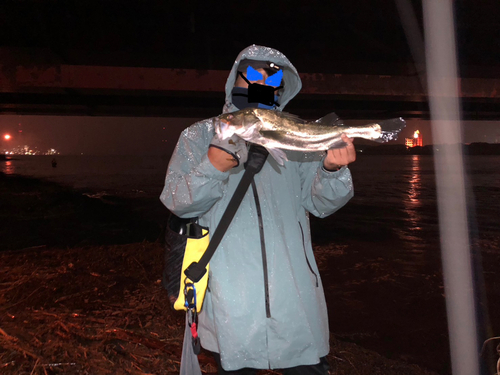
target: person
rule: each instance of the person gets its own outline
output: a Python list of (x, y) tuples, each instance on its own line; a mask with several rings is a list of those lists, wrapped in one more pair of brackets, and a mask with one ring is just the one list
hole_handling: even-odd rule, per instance
[[(198, 332), (203, 348), (214, 353), (220, 374), (255, 374), (258, 369), (280, 369), (285, 374), (328, 374), (326, 357), (329, 351), (329, 333), (327, 311), (322, 283), (312, 249), (309, 221), (309, 213), (321, 218), (328, 216), (346, 204), (353, 195), (352, 177), (347, 165), (355, 160), (356, 155), (352, 140), (343, 135), (346, 147), (319, 153), (286, 152), (288, 160), (282, 167), (272, 157), (268, 157), (260, 172), (254, 176), (254, 180), (210, 262), (208, 287), (202, 311), (199, 315)], [(198, 217), (200, 225), (215, 230), (244, 172), (244, 164), (248, 154), (248, 145), (237, 136), (221, 142), (215, 134), (212, 118), (194, 123), (182, 132), (168, 166), (164, 188), (159, 198), (172, 213), (182, 218)], [(272, 48), (252, 45), (240, 52), (227, 79), (224, 114), (248, 107), (261, 107), (281, 111), (301, 89), (301, 82), (298, 72), (284, 54)], [(266, 95), (259, 94), (262, 90), (267, 91)]]

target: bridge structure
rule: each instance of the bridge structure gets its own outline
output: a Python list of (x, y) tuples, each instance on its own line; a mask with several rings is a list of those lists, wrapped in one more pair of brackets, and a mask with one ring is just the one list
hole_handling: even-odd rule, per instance
[[(170, 1), (160, 0), (144, 1), (134, 0), (118, 5), (114, 1), (88, 0), (79, 2), (26, 0), (2, 2), (0, 17), (0, 114), (122, 116), (203, 117), (219, 114), (224, 100), (224, 85), (234, 57), (242, 49), (253, 43), (271, 46), (284, 52), (302, 74), (303, 90), (287, 107), (288, 111), (310, 119), (333, 111), (345, 119), (373, 119), (391, 116), (428, 119), (429, 115), (423, 36), (422, 0), (390, 0), (349, 2), (284, 0), (268, 1), (256, 0), (250, 5), (236, 2)], [(496, 0), (455, 2), (455, 10), (460, 77), (458, 84), (464, 120), (500, 120), (500, 114), (500, 3)]]
[[(210, 117), (220, 112), (224, 101), (224, 87), (229, 71), (223, 70), (178, 69), (166, 68), (71, 65), (62, 64), (56, 65), (9, 66), (0, 64), (0, 114), (61, 115), (185, 117)], [(333, 111), (344, 118), (379, 118), (399, 116), (406, 118), (429, 118), (428, 97), (425, 88), (418, 76), (302, 73), (303, 89), (286, 109), (306, 118)], [(500, 120), (500, 79), (482, 78), (463, 78), (458, 80), (464, 119), (477, 120)]]

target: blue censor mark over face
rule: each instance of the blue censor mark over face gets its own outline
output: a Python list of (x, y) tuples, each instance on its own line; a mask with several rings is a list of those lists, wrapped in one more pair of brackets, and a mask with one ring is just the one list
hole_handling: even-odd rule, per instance
[[(280, 70), (279, 71), (271, 76), (270, 76), (265, 80), (265, 84), (271, 86), (278, 87), (281, 83), (283, 76), (283, 72), (284, 71)], [(246, 76), (249, 81), (258, 81), (263, 79), (263, 75), (259, 72), (250, 66), (247, 67), (247, 72)]]

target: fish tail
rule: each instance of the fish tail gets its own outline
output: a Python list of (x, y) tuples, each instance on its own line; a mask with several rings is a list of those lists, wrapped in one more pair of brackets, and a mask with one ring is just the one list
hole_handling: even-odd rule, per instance
[(399, 117), (400, 118), (396, 118), (385, 120), (378, 122), (381, 128), (381, 136), (377, 141), (385, 142), (397, 139), (398, 133), (406, 126), (406, 122), (403, 118)]

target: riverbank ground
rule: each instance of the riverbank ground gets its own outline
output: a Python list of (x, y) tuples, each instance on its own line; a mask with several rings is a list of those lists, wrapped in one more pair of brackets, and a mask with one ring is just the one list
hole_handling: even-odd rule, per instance
[[(172, 310), (160, 281), (163, 262), (163, 246), (159, 243), (142, 242), (133, 244), (71, 248), (33, 249), (0, 252), (0, 368), (4, 374), (174, 374), (179, 372), (184, 325), (184, 313)], [(341, 341), (332, 336), (329, 358), (333, 374), (347, 374), (422, 375), (431, 373), (415, 365), (389, 360), (372, 351), (366, 350), (352, 343)], [(215, 374), (216, 368), (213, 359), (203, 351), (199, 357), (202, 373)], [(276, 374), (272, 370), (260, 374)]]
[[(171, 309), (166, 293), (161, 284), (164, 251), (162, 240), (162, 229), (158, 227), (158, 212), (148, 213), (118, 197), (92, 197), (66, 187), (46, 181), (0, 174), (0, 218), (1, 222), (0, 283), (0, 373), (12, 374), (174, 374), (179, 372), (184, 324), (184, 314)], [(416, 375), (433, 374), (416, 365), (389, 359), (349, 342), (340, 340), (332, 335), (329, 359), (333, 375), (353, 374)], [(216, 374), (215, 363), (208, 353), (202, 352), (199, 357), (203, 373)], [(269, 370), (260, 374), (277, 374)]]

